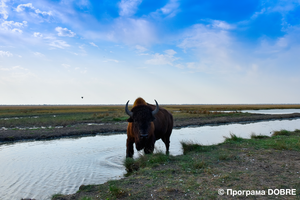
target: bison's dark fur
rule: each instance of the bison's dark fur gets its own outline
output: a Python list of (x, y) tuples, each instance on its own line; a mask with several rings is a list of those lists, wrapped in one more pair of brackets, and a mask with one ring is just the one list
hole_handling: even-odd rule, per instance
[(127, 134), (126, 157), (132, 157), (134, 153), (133, 144), (134, 142), (138, 151), (143, 149), (146, 154), (153, 152), (154, 148), (155, 140), (162, 139), (165, 144), (166, 148), (166, 153), (170, 152), (169, 151), (170, 136), (172, 132), (173, 126), (173, 118), (172, 114), (163, 108), (156, 106), (147, 103), (141, 98), (137, 98), (130, 112), (128, 109), (128, 101), (125, 108), (126, 112), (130, 117), (127, 121), (128, 121)]

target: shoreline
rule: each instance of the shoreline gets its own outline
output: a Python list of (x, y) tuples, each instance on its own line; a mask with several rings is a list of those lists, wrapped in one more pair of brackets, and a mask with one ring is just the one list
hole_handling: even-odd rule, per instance
[[(41, 140), (50, 140), (63, 138), (68, 137), (77, 137), (94, 136), (100, 134), (107, 134), (126, 133), (127, 126), (127, 122), (119, 122), (115, 123), (104, 123), (98, 124), (88, 123), (84, 123), (76, 124), (72, 126), (68, 127), (47, 129), (37, 129), (15, 130), (7, 129), (9, 130), (0, 130), (0, 145), (8, 143), (24, 141)], [(264, 121), (277, 120), (284, 120), (300, 118), (300, 113), (294, 113), (292, 114), (250, 114), (246, 116), (236, 116), (212, 117), (198, 118), (186, 118), (178, 119), (174, 120), (174, 129), (178, 129), (190, 126), (197, 126), (216, 125), (236, 123), (248, 123)]]

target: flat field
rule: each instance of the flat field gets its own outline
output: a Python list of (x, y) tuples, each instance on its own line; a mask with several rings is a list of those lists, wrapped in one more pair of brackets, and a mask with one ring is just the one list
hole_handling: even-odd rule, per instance
[[(20, 140), (40, 140), (54, 139), (62, 137), (76, 137), (85, 135), (89, 135), (126, 132), (127, 122), (128, 117), (125, 112), (125, 105), (83, 105), (65, 106), (67, 105), (55, 106), (48, 105), (44, 106), (0, 106), (0, 142), (12, 142)], [(300, 108), (300, 104), (296, 105), (284, 104), (286, 105), (159, 105), (171, 112), (174, 118), (174, 127), (183, 127), (191, 125), (201, 125), (225, 123), (234, 123), (278, 119), (285, 119), (300, 117), (300, 113), (296, 114), (276, 115), (268, 115), (244, 113), (240, 112), (241, 110), (274, 109), (281, 109)]]
[[(55, 106), (48, 105), (50, 106), (0, 106), (0, 127), (13, 128), (13, 127), (48, 126), (64, 126), (87, 122), (112, 122), (123, 121), (125, 122), (128, 117), (125, 113), (124, 109), (125, 105), (67, 105)], [(265, 105), (160, 105), (173, 114), (175, 121), (180, 119), (193, 118), (212, 116), (223, 116), (230, 115), (228, 116), (237, 115), (242, 110), (274, 109), (281, 109), (300, 108), (300, 104), (283, 104), (277, 105), (273, 104)], [(230, 113), (224, 113), (221, 111), (233, 111)]]

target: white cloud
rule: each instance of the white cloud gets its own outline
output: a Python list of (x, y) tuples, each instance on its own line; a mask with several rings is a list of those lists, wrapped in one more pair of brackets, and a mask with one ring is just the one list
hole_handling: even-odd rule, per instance
[(167, 55), (172, 56), (176, 54), (177, 52), (171, 49), (163, 51), (167, 54)]
[(112, 23), (99, 25), (102, 31), (90, 30), (85, 31), (84, 36), (85, 38), (89, 38), (90, 40), (94, 39), (98, 39), (111, 41), (128, 45), (133, 46), (137, 45), (148, 46), (159, 41), (157, 34), (157, 26), (151, 21), (144, 18), (137, 18), (120, 17), (113, 19)]
[(47, 15), (51, 16), (52, 14), (52, 13), (50, 10), (49, 12), (38, 10), (40, 9), (35, 9), (35, 7), (31, 4), (33, 3), (29, 3), (25, 4), (22, 4), (18, 5), (16, 9), (14, 9), (18, 12), (21, 12), (25, 10), (25, 8), (30, 8), (28, 9), (35, 10), (33, 11), (37, 14), (45, 15), (43, 16)]
[(11, 30), (13, 31), (11, 32), (18, 33), (22, 33), (23, 31), (19, 29), (15, 28)]
[(1, 23), (1, 26), (6, 30), (12, 30), (16, 29), (20, 30), (20, 28), (25, 28), (23, 27), (27, 26), (27, 21), (23, 21), (22, 23), (20, 22), (9, 21), (5, 21)]
[(234, 26), (227, 23), (223, 21), (215, 20), (213, 20), (212, 27), (215, 28), (225, 29), (230, 30), (228, 29), (232, 29), (236, 28)]
[(85, 56), (87, 55), (87, 53), (85, 49), (85, 44), (78, 46), (80, 51), (79, 51), (78, 55)]
[(5, 57), (3, 56), (10, 57), (14, 55), (10, 52), (8, 51), (0, 51), (0, 56), (3, 57)]
[(181, 69), (185, 69), (185, 66), (182, 64), (176, 64), (175, 67)]
[(209, 51), (214, 51), (218, 49), (220, 47), (228, 46), (230, 43), (231, 39), (229, 36), (227, 31), (219, 30), (215, 30), (205, 26), (201, 24), (197, 24), (192, 27), (192, 28), (187, 30), (186, 32), (183, 36), (183, 41), (178, 46), (184, 49), (197, 47), (205, 49)]
[(156, 41), (156, 37), (155, 26), (146, 20), (142, 19), (121, 18), (117, 18), (119, 19), (116, 19), (112, 30), (107, 34), (106, 38), (113, 41), (121, 41), (127, 44), (138, 44), (147, 45)]
[(153, 18), (161, 18), (159, 17), (166, 18), (171, 18), (175, 16), (176, 16), (177, 13), (180, 12), (178, 0), (169, 0), (169, 2), (163, 7), (150, 14)]
[(108, 59), (102, 62), (112, 62), (119, 63), (119, 61), (114, 59)]
[(58, 36), (63, 36), (74, 37), (76, 34), (70, 30), (66, 29), (68, 28), (57, 27), (54, 29), (58, 32)]
[(20, 86), (23, 86), (25, 82), (31, 80), (36, 77), (29, 69), (19, 66), (12, 66), (14, 67), (9, 67), (1, 68), (0, 66), (0, 72), (1, 70), (0, 77), (1, 82), (5, 82), (10, 85), (12, 85), (16, 84)]
[(97, 45), (92, 42), (89, 43), (93, 46), (98, 47)]
[(0, 15), (2, 15), (5, 20), (8, 18), (8, 13), (6, 9), (5, 8), (9, 6), (6, 6), (5, 2), (8, 0), (1, 0), (0, 5)]
[(64, 64), (60, 64), (69, 72), (72, 72), (73, 70), (77, 72), (80, 72), (82, 74), (86, 74), (87, 72), (87, 68), (84, 68), (83, 70), (79, 67), (71, 68), (71, 65), (63, 63)]
[(85, 69), (80, 71), (81, 74), (86, 74), (87, 73), (87, 69), (85, 67)]
[(51, 16), (49, 15), (52, 15), (52, 12), (51, 11), (47, 12), (45, 11), (41, 11), (38, 9), (37, 9), (34, 11), (38, 14), (47, 15)]
[(60, 64), (65, 68), (70, 68), (70, 65), (68, 64)]
[(55, 40), (53, 41), (48, 45), (55, 47), (63, 49), (66, 47), (67, 47), (71, 46), (64, 41), (62, 40)]
[(43, 35), (39, 32), (34, 32), (33, 36), (34, 34), (34, 37), (43, 37)]
[(25, 4), (21, 4), (17, 6), (16, 10), (17, 12), (21, 12), (25, 10), (24, 9), (27, 7), (28, 8), (34, 9), (34, 6), (33, 8), (32, 3), (29, 3)]
[(182, 38), (184, 38), (178, 46), (184, 50), (185, 52), (194, 53), (198, 60), (198, 62), (195, 62), (192, 66), (185, 64), (185, 68), (192, 72), (202, 72), (210, 74), (227, 74), (240, 73), (243, 68), (245, 73), (246, 68), (248, 68), (251, 61), (241, 50), (242, 48), (237, 41), (235, 41), (228, 31), (228, 26), (223, 24), (219, 22), (214, 21), (212, 24), (207, 26), (200, 24), (195, 25), (188, 29), (187, 29)]
[(28, 69), (18, 66), (13, 66), (15, 67), (5, 68), (0, 68), (0, 70), (5, 71), (18, 71), (23, 70), (24, 71), (28, 71)]
[(34, 52), (33, 54), (38, 57), (44, 57), (45, 55), (39, 52)]
[(81, 70), (78, 66), (77, 68), (76, 66), (75, 71), (78, 71), (82, 74), (86, 74), (87, 73), (87, 69), (86, 68), (83, 70)]
[(179, 5), (180, 4), (176, 1), (178, 0), (170, 0), (169, 3), (168, 3), (162, 8), (160, 10), (164, 15), (168, 15), (168, 17), (173, 17), (177, 14)]
[(148, 50), (148, 49), (140, 45), (136, 45), (135, 47), (138, 51), (142, 53)]
[(119, 10), (119, 15), (122, 16), (130, 16), (134, 14), (135, 14), (136, 11), (138, 6), (142, 1), (143, 0), (121, 0), (121, 2), (119, 4), (120, 12)]
[(165, 54), (161, 54), (157, 53), (151, 56), (153, 57), (153, 58), (149, 60), (146, 61), (146, 64), (161, 65), (169, 65), (173, 66), (173, 63), (174, 61), (179, 59), (178, 57), (174, 57), (174, 56), (176, 53), (174, 50), (170, 49), (165, 51), (164, 50)]

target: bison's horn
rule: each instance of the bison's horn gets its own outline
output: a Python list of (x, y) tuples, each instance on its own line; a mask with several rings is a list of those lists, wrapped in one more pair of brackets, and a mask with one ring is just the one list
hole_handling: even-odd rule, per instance
[(154, 116), (158, 113), (159, 109), (159, 106), (156, 100), (154, 100), (156, 103), (156, 107), (154, 111), (152, 111), (152, 115)]
[(130, 110), (129, 112), (128, 106), (129, 100), (128, 100), (125, 107), (125, 111), (131, 118), (133, 115), (133, 114)]

